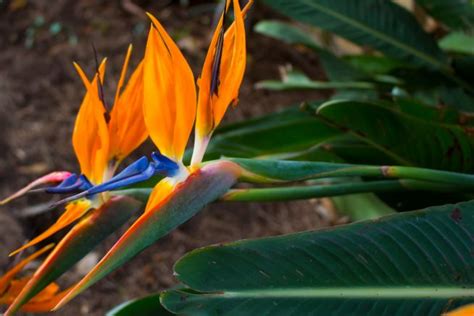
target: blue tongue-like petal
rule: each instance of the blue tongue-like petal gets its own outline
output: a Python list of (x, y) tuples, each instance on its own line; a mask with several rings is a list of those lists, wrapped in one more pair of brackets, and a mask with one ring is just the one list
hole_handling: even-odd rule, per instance
[(104, 183), (96, 186), (86, 191), (86, 195), (92, 195), (103, 192), (108, 191), (114, 190), (130, 185), (144, 181), (152, 177), (155, 173), (155, 169), (154, 164), (148, 163), (147, 168), (143, 170), (139, 173), (132, 174), (127, 177), (121, 177), (117, 180), (114, 176), (111, 180)]
[(155, 165), (155, 172), (156, 174), (160, 174), (168, 177), (172, 177), (173, 176), (178, 172), (179, 168), (178, 164), (172, 160), (158, 152), (152, 152), (151, 156)]
[(117, 181), (136, 175), (145, 171), (149, 166), (149, 162), (147, 156), (143, 156), (125, 168), (119, 173), (113, 177), (108, 181), (106, 182), (113, 182)]
[[(151, 153), (152, 160), (151, 163), (145, 155), (128, 166), (115, 176), (108, 181), (98, 185), (94, 186), (90, 183), (86, 177), (82, 175), (78, 177), (75, 174), (76, 181), (70, 185), (65, 185), (69, 183), (61, 183), (59, 186), (46, 190), (50, 193), (74, 193), (80, 191), (80, 193), (73, 195), (55, 203), (57, 205), (65, 203), (85, 197), (89, 197), (103, 192), (115, 190), (147, 180), (155, 175), (161, 175), (167, 177), (172, 177), (179, 171), (179, 165), (172, 160), (158, 152)], [(70, 182), (73, 182), (71, 178)]]
[(59, 193), (59, 194), (76, 192), (81, 190), (81, 186), (83, 185), (83, 179), (79, 176), (76, 174), (71, 174), (71, 175), (59, 184), (58, 186), (46, 188), (45, 191), (48, 193)]

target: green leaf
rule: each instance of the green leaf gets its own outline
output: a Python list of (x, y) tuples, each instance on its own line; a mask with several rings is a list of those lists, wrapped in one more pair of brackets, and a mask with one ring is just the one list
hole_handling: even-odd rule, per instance
[(277, 21), (261, 21), (254, 27), (255, 31), (264, 35), (278, 39), (289, 44), (298, 44), (303, 45), (313, 50), (317, 53), (321, 63), (329, 79), (333, 81), (356, 81), (369, 78), (368, 74), (360, 71), (353, 67), (347, 62), (328, 51), (320, 47), (308, 33), (288, 23)]
[(468, 0), (416, 0), (416, 3), (426, 10), (430, 15), (452, 29), (472, 29), (474, 26), (474, 7), (472, 1)]
[(394, 100), (395, 101), (397, 110), (408, 115), (433, 123), (440, 123), (455, 126), (474, 126), (474, 115), (458, 111), (452, 108), (432, 105), (426, 105), (413, 98), (407, 97), (395, 97)]
[(40, 266), (34, 276), (27, 284), (10, 307), (9, 311), (13, 313), (48, 285), (67, 271), (106, 238), (109, 236), (129, 220), (131, 216), (141, 208), (143, 204), (129, 197), (121, 196), (116, 196), (111, 199), (100, 207), (92, 211), (71, 229)]
[(352, 221), (371, 219), (377, 218), (384, 215), (388, 215), (397, 212), (390, 207), (381, 200), (373, 193), (365, 193), (363, 194), (353, 194), (335, 197), (331, 198), (336, 207), (337, 211), (342, 214), (347, 215), (351, 218)]
[(268, 20), (266, 21), (262, 21), (256, 24), (254, 30), (258, 33), (281, 40), (282, 41), (289, 44), (300, 44), (317, 51), (322, 50), (318, 44), (311, 35), (303, 31), (297, 27), (289, 23), (278, 21), (274, 21)]
[[(403, 81), (403, 89), (406, 89), (406, 94), (426, 104), (437, 106), (439, 105), (448, 106), (456, 110), (461, 111), (474, 112), (474, 93), (471, 86), (462, 85), (464, 88), (451, 82), (438, 72), (427, 71), (419, 69), (398, 69), (395, 75)], [(396, 89), (401, 89), (397, 87)]]
[(329, 89), (354, 89), (373, 90), (376, 86), (370, 82), (356, 81), (332, 81), (328, 82), (324, 81), (313, 81), (302, 72), (298, 70), (290, 70), (283, 74), (282, 81), (267, 80), (258, 82), (255, 88), (279, 91), (290, 90), (306, 90)]
[(474, 55), (474, 37), (461, 32), (456, 32), (448, 34), (439, 41), (439, 46), (443, 49), (450, 52), (466, 54)]
[(464, 91), (461, 87), (443, 86), (437, 89), (436, 93), (439, 97), (442, 104), (447, 105), (461, 111), (474, 112), (474, 95), (469, 94)]
[(375, 88), (374, 84), (367, 82), (355, 82), (343, 81), (339, 82), (331, 81), (330, 82), (309, 80), (305, 81), (292, 81), (287, 79), (283, 81), (267, 80), (261, 81), (257, 83), (256, 87), (261, 89), (265, 89), (275, 91), (298, 90), (309, 90), (342, 89), (354, 89), (371, 90)]
[(160, 299), (159, 294), (154, 294), (142, 298), (136, 299), (129, 301), (123, 303), (108, 312), (105, 316), (164, 316), (175, 315), (167, 310), (160, 304)]
[(318, 108), (318, 115), (343, 131), (355, 136), (387, 154), (400, 164), (405, 165), (419, 166), (428, 168), (467, 172), (473, 172), (474, 139), (471, 135), (470, 130), (459, 126), (447, 125), (436, 122), (428, 122), (400, 112), (392, 108), (369, 102), (343, 101), (329, 101)]
[(328, 125), (301, 108), (293, 107), (293, 108), (258, 118), (239, 123), (229, 125), (216, 131), (207, 150), (205, 158), (207, 160), (216, 159), (222, 156), (233, 157), (262, 157), (292, 153), (308, 149), (317, 144), (335, 137), (341, 134), (339, 130)]
[(347, 55), (342, 58), (355, 68), (366, 73), (376, 75), (382, 75), (387, 74), (393, 71), (398, 68), (405, 67), (405, 65), (399, 61), (385, 56), (367, 55), (360, 54), (362, 55)]
[(194, 315), (374, 315), (439, 315), (448, 310), (474, 301), (474, 259), (472, 255), (474, 227), (474, 202), (428, 208), (424, 210), (387, 216), (377, 220), (365, 221), (339, 227), (275, 237), (235, 242), (223, 245), (212, 246), (192, 251), (175, 264), (175, 274), (182, 283), (188, 285), (190, 290), (170, 290), (161, 295), (161, 302), (166, 308), (177, 314)]
[(446, 57), (438, 47), (433, 38), (426, 34), (416, 20), (409, 12), (390, 1), (368, 0), (351, 1), (345, 0), (266, 0), (265, 3), (282, 13), (302, 22), (310, 24), (335, 33), (360, 45), (372, 47), (393, 58), (418, 66), (424, 66), (449, 72)]

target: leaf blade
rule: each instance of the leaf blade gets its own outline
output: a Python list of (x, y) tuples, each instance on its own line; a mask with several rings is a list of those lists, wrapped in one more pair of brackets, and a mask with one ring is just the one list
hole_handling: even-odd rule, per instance
[(474, 242), (471, 237), (474, 230), (474, 201), (456, 204), (434, 207), (419, 211), (388, 216), (378, 220), (360, 222), (340, 227), (275, 237), (241, 241), (195, 250), (179, 260), (175, 267), (178, 279), (193, 290), (172, 290), (164, 293), (161, 298), (162, 304), (173, 312), (194, 315), (217, 312), (227, 316), (242, 313), (281, 315), (321, 314), (342, 315), (437, 315), (446, 310), (474, 301), (474, 272), (472, 268), (474, 261), (471, 252)]

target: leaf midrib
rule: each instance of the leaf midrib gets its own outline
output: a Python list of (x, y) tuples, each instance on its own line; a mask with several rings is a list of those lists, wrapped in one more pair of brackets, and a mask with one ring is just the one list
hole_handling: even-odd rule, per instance
[(326, 298), (377, 299), (414, 299), (433, 298), (444, 299), (456, 297), (474, 297), (474, 288), (452, 287), (353, 287), (351, 288), (310, 288), (262, 289), (235, 291), (225, 291), (218, 294), (202, 294), (226, 298)]
[(335, 18), (345, 22), (358, 28), (368, 33), (401, 49), (407, 51), (423, 60), (424, 60), (437, 67), (446, 71), (448, 68), (445, 64), (440, 62), (432, 57), (401, 42), (397, 41), (392, 38), (387, 36), (383, 33), (376, 30), (368, 27), (361, 23), (355, 20), (337, 12), (331, 9), (308, 0), (303, 0), (301, 1), (307, 4), (307, 5)]

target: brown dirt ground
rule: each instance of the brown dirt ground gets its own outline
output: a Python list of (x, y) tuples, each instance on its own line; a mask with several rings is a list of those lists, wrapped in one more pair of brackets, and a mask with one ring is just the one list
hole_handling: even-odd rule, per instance
[[(96, 47), (100, 58), (105, 56), (109, 58), (105, 88), (110, 98), (115, 88), (124, 53), (129, 42), (135, 45), (132, 63), (136, 64), (143, 52), (148, 25), (144, 10), (154, 13), (178, 41), (196, 74), (203, 60), (210, 34), (214, 6), (213, 2), (192, 1), (186, 6), (183, 1), (109, 1), (38, 0), (34, 1), (0, 1), (0, 197), (51, 170), (78, 170), (70, 141), (73, 123), (84, 92), (82, 85), (71, 64), (77, 60), (90, 75), (95, 67), (91, 43)], [(87, 291), (56, 315), (103, 315), (105, 311), (126, 300), (168, 287), (176, 282), (172, 275), (172, 264), (189, 250), (206, 245), (246, 238), (274, 235), (317, 228), (333, 224), (338, 220), (335, 214), (317, 200), (286, 203), (239, 203), (231, 204), (217, 203), (208, 207), (189, 222)], [(322, 77), (317, 60), (312, 57), (304, 58), (292, 48), (249, 31), (248, 40), (249, 63), (245, 80), (241, 90), (239, 107), (228, 112), (226, 121), (236, 121), (277, 110), (288, 105), (322, 97), (317, 93), (272, 93), (254, 89), (254, 84), (260, 80), (278, 77), (277, 66), (289, 63), (303, 69), (314, 78)], [(33, 215), (35, 210), (30, 207), (36, 203), (47, 203), (51, 197), (29, 195), (25, 198), (0, 209), (0, 270), (5, 270), (13, 263), (6, 259), (7, 251), (18, 246), (25, 240), (44, 230), (58, 216), (58, 211)], [(65, 282), (77, 280), (116, 239), (118, 235), (111, 238), (91, 256), (65, 277)], [(262, 7), (256, 5), (249, 19), (250, 24), (261, 19), (276, 16)], [(134, 156), (151, 151), (153, 145), (147, 142)]]

